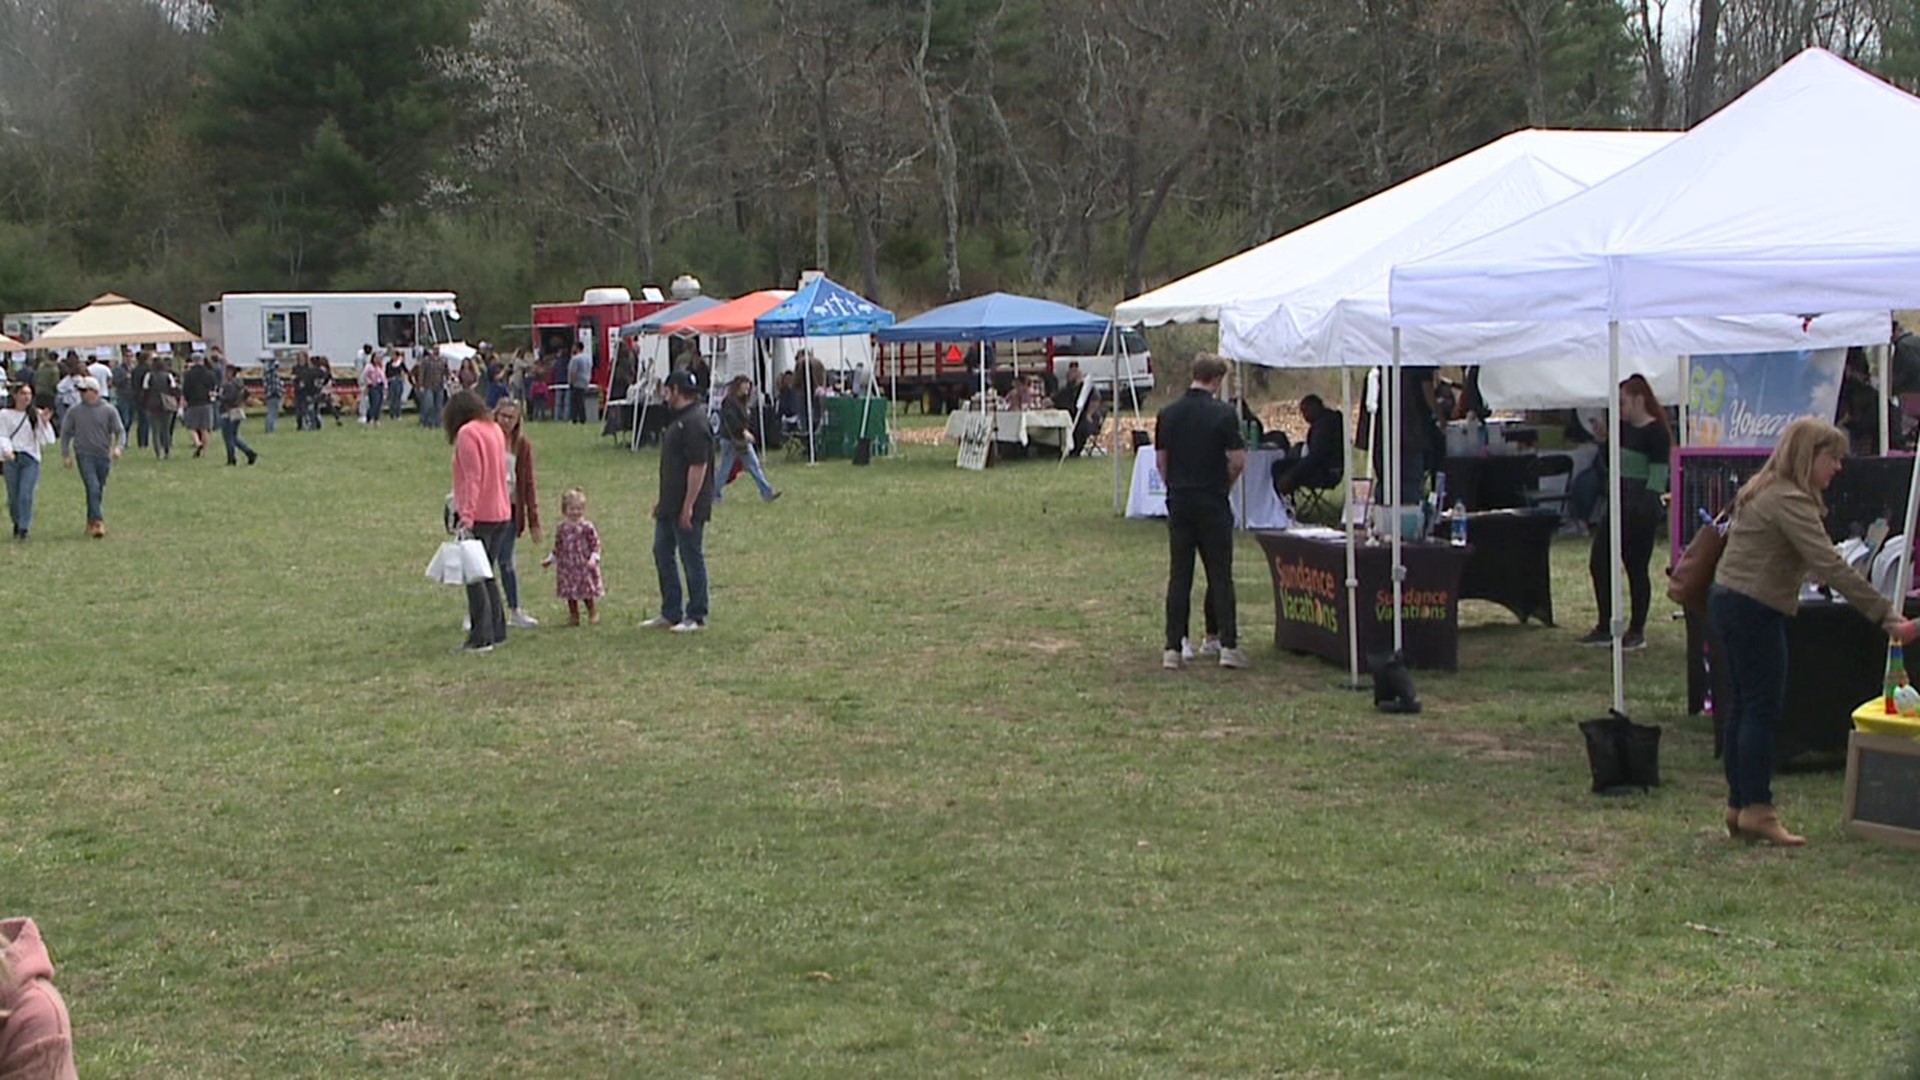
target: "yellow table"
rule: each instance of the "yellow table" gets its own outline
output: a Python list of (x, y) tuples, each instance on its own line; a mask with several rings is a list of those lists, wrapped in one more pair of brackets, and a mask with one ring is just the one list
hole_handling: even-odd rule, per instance
[(1883, 695), (1877, 695), (1853, 711), (1852, 716), (1855, 730), (1875, 734), (1920, 739), (1920, 719), (1887, 714)]

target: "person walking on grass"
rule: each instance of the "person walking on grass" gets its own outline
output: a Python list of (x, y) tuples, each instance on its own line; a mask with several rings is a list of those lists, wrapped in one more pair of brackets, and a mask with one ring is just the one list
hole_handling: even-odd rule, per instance
[[(658, 496), (652, 512), (655, 524), (653, 552), (662, 600), (660, 614), (642, 623), (643, 627), (685, 633), (705, 630), (709, 611), (708, 580), (703, 548), (703, 527), (710, 517), (713, 497), (713, 437), (697, 380), (689, 371), (677, 369), (663, 381), (671, 416), (662, 435)], [(684, 603), (681, 582), (682, 569), (685, 575)]]
[(112, 461), (119, 459), (126, 442), (126, 432), (116, 411), (103, 400), (98, 381), (89, 376), (80, 381), (81, 402), (69, 410), (61, 426), (60, 443), (64, 466), (73, 467), (77, 461), (86, 494), (87, 535), (99, 540), (106, 537), (103, 504), (104, 493)]
[(568, 626), (580, 625), (580, 606), (584, 604), (590, 626), (599, 624), (597, 602), (604, 592), (601, 574), (601, 541), (596, 528), (586, 517), (587, 504), (584, 491), (572, 487), (561, 496), (562, 523), (555, 529), (553, 549), (542, 561), (542, 567), (550, 566), (556, 571), (556, 595), (567, 602), (569, 613)]
[(30, 382), (18, 382), (9, 387), (9, 406), (0, 409), (0, 469), (4, 469), (4, 482), (14, 539), (20, 541), (28, 539), (43, 448), (59, 442), (52, 425), (50, 410), (35, 407), (33, 401), (34, 389)]
[(238, 365), (227, 365), (227, 379), (222, 383), (218, 396), (219, 426), (225, 449), (227, 466), (237, 465), (236, 452), (244, 453), (250, 466), (257, 462), (259, 454), (240, 437), (239, 429), (246, 416), (245, 407), (246, 389)]
[(721, 407), (721, 435), (713, 502), (721, 502), (725, 485), (731, 482), (733, 467), (736, 459), (744, 462), (745, 470), (754, 480), (763, 500), (771, 502), (781, 495), (767, 480), (755, 448), (757, 441), (750, 425), (749, 409), (753, 388), (752, 380), (745, 375), (735, 377), (730, 383)]
[(524, 407), (518, 400), (505, 399), (493, 411), (493, 419), (502, 432), (507, 451), (507, 481), (511, 505), (513, 527), (504, 538), (499, 570), (510, 625), (522, 628), (538, 626), (538, 620), (522, 607), (516, 561), (517, 538), (524, 533), (530, 533), (534, 544), (542, 543), (542, 533), (538, 506), (533, 448), (524, 430)]
[(359, 374), (361, 387), (363, 422), (368, 428), (377, 428), (385, 402), (387, 379), (385, 367), (378, 355), (370, 352), (364, 356), (361, 370)]
[(468, 636), (461, 650), (487, 653), (506, 639), (507, 626), (497, 573), (506, 539), (512, 535), (513, 525), (508, 491), (505, 438), (477, 393), (465, 389), (449, 400), (444, 417), (446, 437), (454, 447), (452, 474), (456, 528), (468, 530), (484, 546), (488, 560), (495, 568), (495, 576), (466, 586), (468, 603)]
[[(1643, 650), (1652, 592), (1649, 568), (1658, 528), (1667, 514), (1661, 498), (1668, 490), (1672, 437), (1666, 414), (1645, 377), (1635, 374), (1621, 383), (1618, 390), (1621, 423), (1620, 476), (1621, 556), (1629, 594), (1629, 621), (1622, 638), (1622, 649), (1629, 651)], [(1612, 556), (1609, 526), (1605, 519), (1593, 532), (1588, 566), (1598, 614), (1595, 627), (1578, 641), (1583, 646), (1610, 647), (1612, 640), (1611, 578)], [(1598, 459), (1603, 471), (1607, 455), (1604, 446)], [(1600, 441), (1604, 444), (1606, 427), (1599, 428)]]
[(1224, 668), (1245, 668), (1250, 664), (1237, 643), (1237, 614), (1232, 572), (1233, 518), (1228, 493), (1246, 466), (1247, 448), (1235, 410), (1217, 398), (1228, 367), (1220, 356), (1201, 354), (1192, 363), (1190, 387), (1184, 396), (1162, 409), (1156, 419), (1155, 442), (1158, 469), (1167, 492), (1170, 569), (1165, 605), (1165, 641), (1162, 666), (1171, 671), (1184, 667), (1182, 644), (1188, 634), (1195, 556), (1204, 564), (1207, 580), (1205, 611), (1212, 622), (1200, 652), (1210, 656), (1217, 648), (1218, 662)]
[(262, 391), (265, 414), (264, 431), (270, 435), (275, 432), (278, 416), (283, 405), (285, 389), (279, 359), (276, 355), (269, 353), (262, 356)]
[(203, 455), (209, 444), (214, 418), (214, 398), (217, 391), (218, 373), (204, 356), (196, 356), (190, 361), (182, 380), (182, 395), (185, 405), (184, 419), (194, 445), (193, 457), (198, 458)]
[(171, 360), (165, 356), (158, 356), (153, 361), (142, 386), (142, 404), (152, 436), (152, 445), (157, 459), (165, 460), (170, 457), (174, 429), (180, 407), (179, 382), (171, 370)]

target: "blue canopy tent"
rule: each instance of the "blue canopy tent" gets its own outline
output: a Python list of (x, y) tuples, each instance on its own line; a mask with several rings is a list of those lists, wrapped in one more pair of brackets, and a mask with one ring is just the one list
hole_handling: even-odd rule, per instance
[(1048, 300), (997, 292), (941, 306), (878, 332), (882, 342), (932, 341), (984, 341), (1032, 339), (1106, 333), (1108, 318)]
[[(754, 335), (758, 339), (827, 337), (872, 334), (894, 324), (895, 317), (893, 313), (821, 275), (805, 282), (799, 290), (754, 321)], [(804, 365), (804, 399), (807, 415), (809, 462), (817, 460), (813, 406), (812, 364)], [(865, 438), (866, 410), (862, 409), (861, 437)], [(867, 379), (867, 396), (871, 399), (873, 379)]]
[[(1080, 335), (1106, 335), (1111, 321), (1106, 317), (1048, 300), (997, 292), (941, 306), (879, 332), (882, 342), (930, 341), (951, 342), (1017, 341)], [(1077, 427), (1087, 402), (1084, 389), (1073, 419)], [(984, 395), (988, 376), (988, 363), (980, 363), (981, 390)]]

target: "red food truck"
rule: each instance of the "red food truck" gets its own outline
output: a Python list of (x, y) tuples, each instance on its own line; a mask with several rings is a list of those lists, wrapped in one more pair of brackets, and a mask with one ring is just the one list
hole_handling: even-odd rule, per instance
[(628, 289), (620, 287), (587, 288), (579, 302), (540, 303), (532, 306), (531, 341), (536, 357), (550, 366), (556, 356), (567, 358), (573, 355), (577, 343), (585, 342), (593, 359), (593, 382), (604, 392), (608, 386), (620, 327), (670, 306), (674, 302), (665, 298), (657, 288), (642, 289), (642, 299), (634, 300)]

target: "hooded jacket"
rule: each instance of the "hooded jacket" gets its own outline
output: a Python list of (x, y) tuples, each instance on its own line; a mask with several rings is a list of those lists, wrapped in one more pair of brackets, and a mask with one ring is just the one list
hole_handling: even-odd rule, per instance
[(0, 1080), (76, 1080), (69, 1013), (62, 998), (49, 980), (55, 972), (37, 928), (31, 918), (0, 919), (0, 945), (4, 946), (5, 966), (8, 974), (0, 980), (0, 1010), (8, 1014), (0, 1023)]

